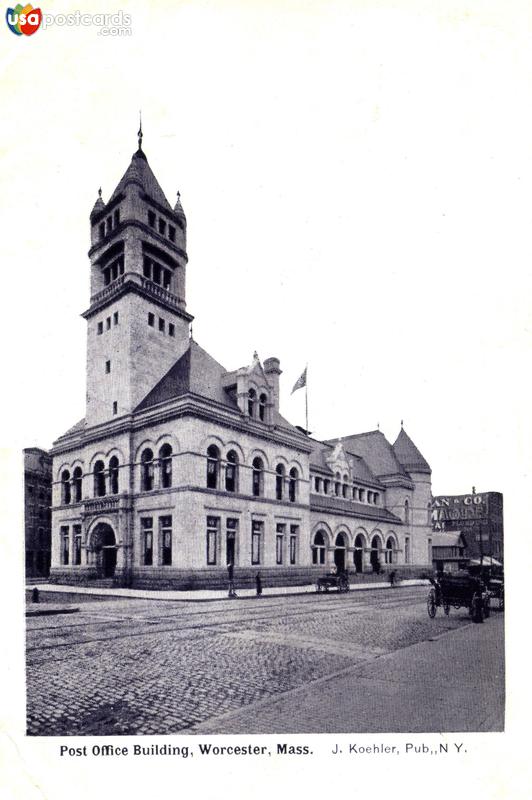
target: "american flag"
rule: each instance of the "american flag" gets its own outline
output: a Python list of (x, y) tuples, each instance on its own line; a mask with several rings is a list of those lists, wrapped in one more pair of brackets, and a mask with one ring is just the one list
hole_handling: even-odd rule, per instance
[(291, 394), (292, 394), (297, 390), (306, 386), (307, 382), (307, 368), (306, 366), (303, 372), (296, 382), (292, 390)]

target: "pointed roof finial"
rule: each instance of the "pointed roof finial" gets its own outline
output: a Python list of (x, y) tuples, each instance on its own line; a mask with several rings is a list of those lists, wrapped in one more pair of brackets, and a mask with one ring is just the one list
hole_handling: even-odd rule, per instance
[(102, 197), (102, 190), (101, 185), (98, 190), (98, 195), (101, 200)]
[(143, 137), (142, 126), (142, 120), (141, 111), (139, 111), (139, 121), (138, 140), (138, 144), (139, 150), (142, 150), (142, 141)]
[(404, 422), (402, 418), (401, 420), (401, 428), (405, 427), (404, 426)]
[(177, 201), (180, 202), (180, 200), (181, 194), (179, 190), (177, 190)]
[(377, 430), (380, 430), (380, 424), (378, 421), (377, 426)]
[(192, 342), (193, 340), (193, 328), (192, 321), (190, 324), (189, 338)]

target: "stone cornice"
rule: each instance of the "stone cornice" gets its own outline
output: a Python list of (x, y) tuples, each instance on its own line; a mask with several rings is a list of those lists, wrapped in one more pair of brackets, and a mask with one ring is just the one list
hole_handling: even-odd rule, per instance
[(173, 401), (162, 403), (158, 406), (125, 416), (115, 420), (61, 437), (54, 443), (50, 453), (55, 456), (83, 447), (89, 444), (139, 430), (149, 426), (171, 421), (180, 417), (191, 416), (206, 420), (255, 437), (289, 447), (303, 454), (311, 451), (310, 445), (280, 428), (264, 427), (251, 421), (237, 410), (233, 410), (223, 405), (190, 393)]
[[(116, 287), (100, 299), (93, 302), (89, 308), (80, 315), (87, 320), (126, 294), (130, 292), (136, 293), (151, 302), (179, 316), (188, 322), (193, 321), (194, 317), (179, 306), (165, 299), (164, 289), (158, 295), (145, 288), (135, 280), (130, 279), (124, 280), (129, 276), (135, 276), (142, 281), (146, 279), (136, 273), (126, 273), (123, 280), (118, 279)], [(113, 289), (112, 285), (108, 288)]]

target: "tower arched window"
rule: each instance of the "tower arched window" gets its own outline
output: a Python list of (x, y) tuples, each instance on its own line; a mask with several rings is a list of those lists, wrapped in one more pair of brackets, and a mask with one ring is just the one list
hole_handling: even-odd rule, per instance
[(116, 455), (110, 458), (109, 465), (109, 476), (110, 494), (119, 494), (119, 461)]
[(101, 497), (105, 496), (106, 492), (105, 473), (105, 466), (103, 461), (99, 460), (94, 464), (93, 474), (94, 476), (94, 495), (97, 497)]
[(254, 389), (250, 388), (248, 394), (248, 414), (252, 419), (255, 415), (256, 393)]
[(261, 393), (259, 397), (259, 417), (261, 421), (265, 421), (266, 417), (267, 396), (265, 393)]
[(82, 498), (82, 468), (78, 466), (74, 469), (73, 474), (73, 484), (74, 502), (81, 502)]
[(146, 448), (141, 455), (141, 491), (151, 491), (154, 487), (154, 473), (153, 452), (150, 448)]
[(254, 496), (262, 496), (263, 492), (263, 485), (264, 467), (262, 459), (259, 457), (255, 457), (252, 463), (252, 492)]
[(336, 473), (335, 476), (334, 488), (334, 492), (336, 496), (340, 496), (341, 488), (341, 478), (339, 473)]
[(206, 478), (207, 488), (212, 488), (216, 489), (218, 485), (219, 466), (220, 458), (220, 450), (214, 445), (210, 445), (207, 450), (207, 474)]
[(297, 490), (298, 472), (295, 467), (290, 469), (289, 476), (289, 498), (290, 502), (295, 502), (297, 497)]
[(227, 458), (225, 470), (225, 491), (234, 492), (238, 491), (238, 456), (236, 451), (232, 450), (227, 453)]
[(61, 475), (61, 496), (62, 504), (70, 504), (71, 500), (70, 472), (68, 470), (64, 470)]
[(276, 467), (276, 500), (283, 500), (284, 490), (285, 472), (285, 468), (283, 464), (279, 463)]
[(172, 485), (172, 448), (170, 444), (166, 443), (162, 445), (159, 451), (160, 484), (161, 488), (170, 488)]

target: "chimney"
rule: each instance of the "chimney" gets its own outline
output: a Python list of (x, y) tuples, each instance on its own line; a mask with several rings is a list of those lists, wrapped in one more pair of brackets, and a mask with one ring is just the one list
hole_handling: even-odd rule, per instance
[(263, 363), (264, 372), (273, 391), (272, 402), (273, 407), (279, 412), (279, 377), (282, 373), (279, 359), (275, 357), (269, 357)]

